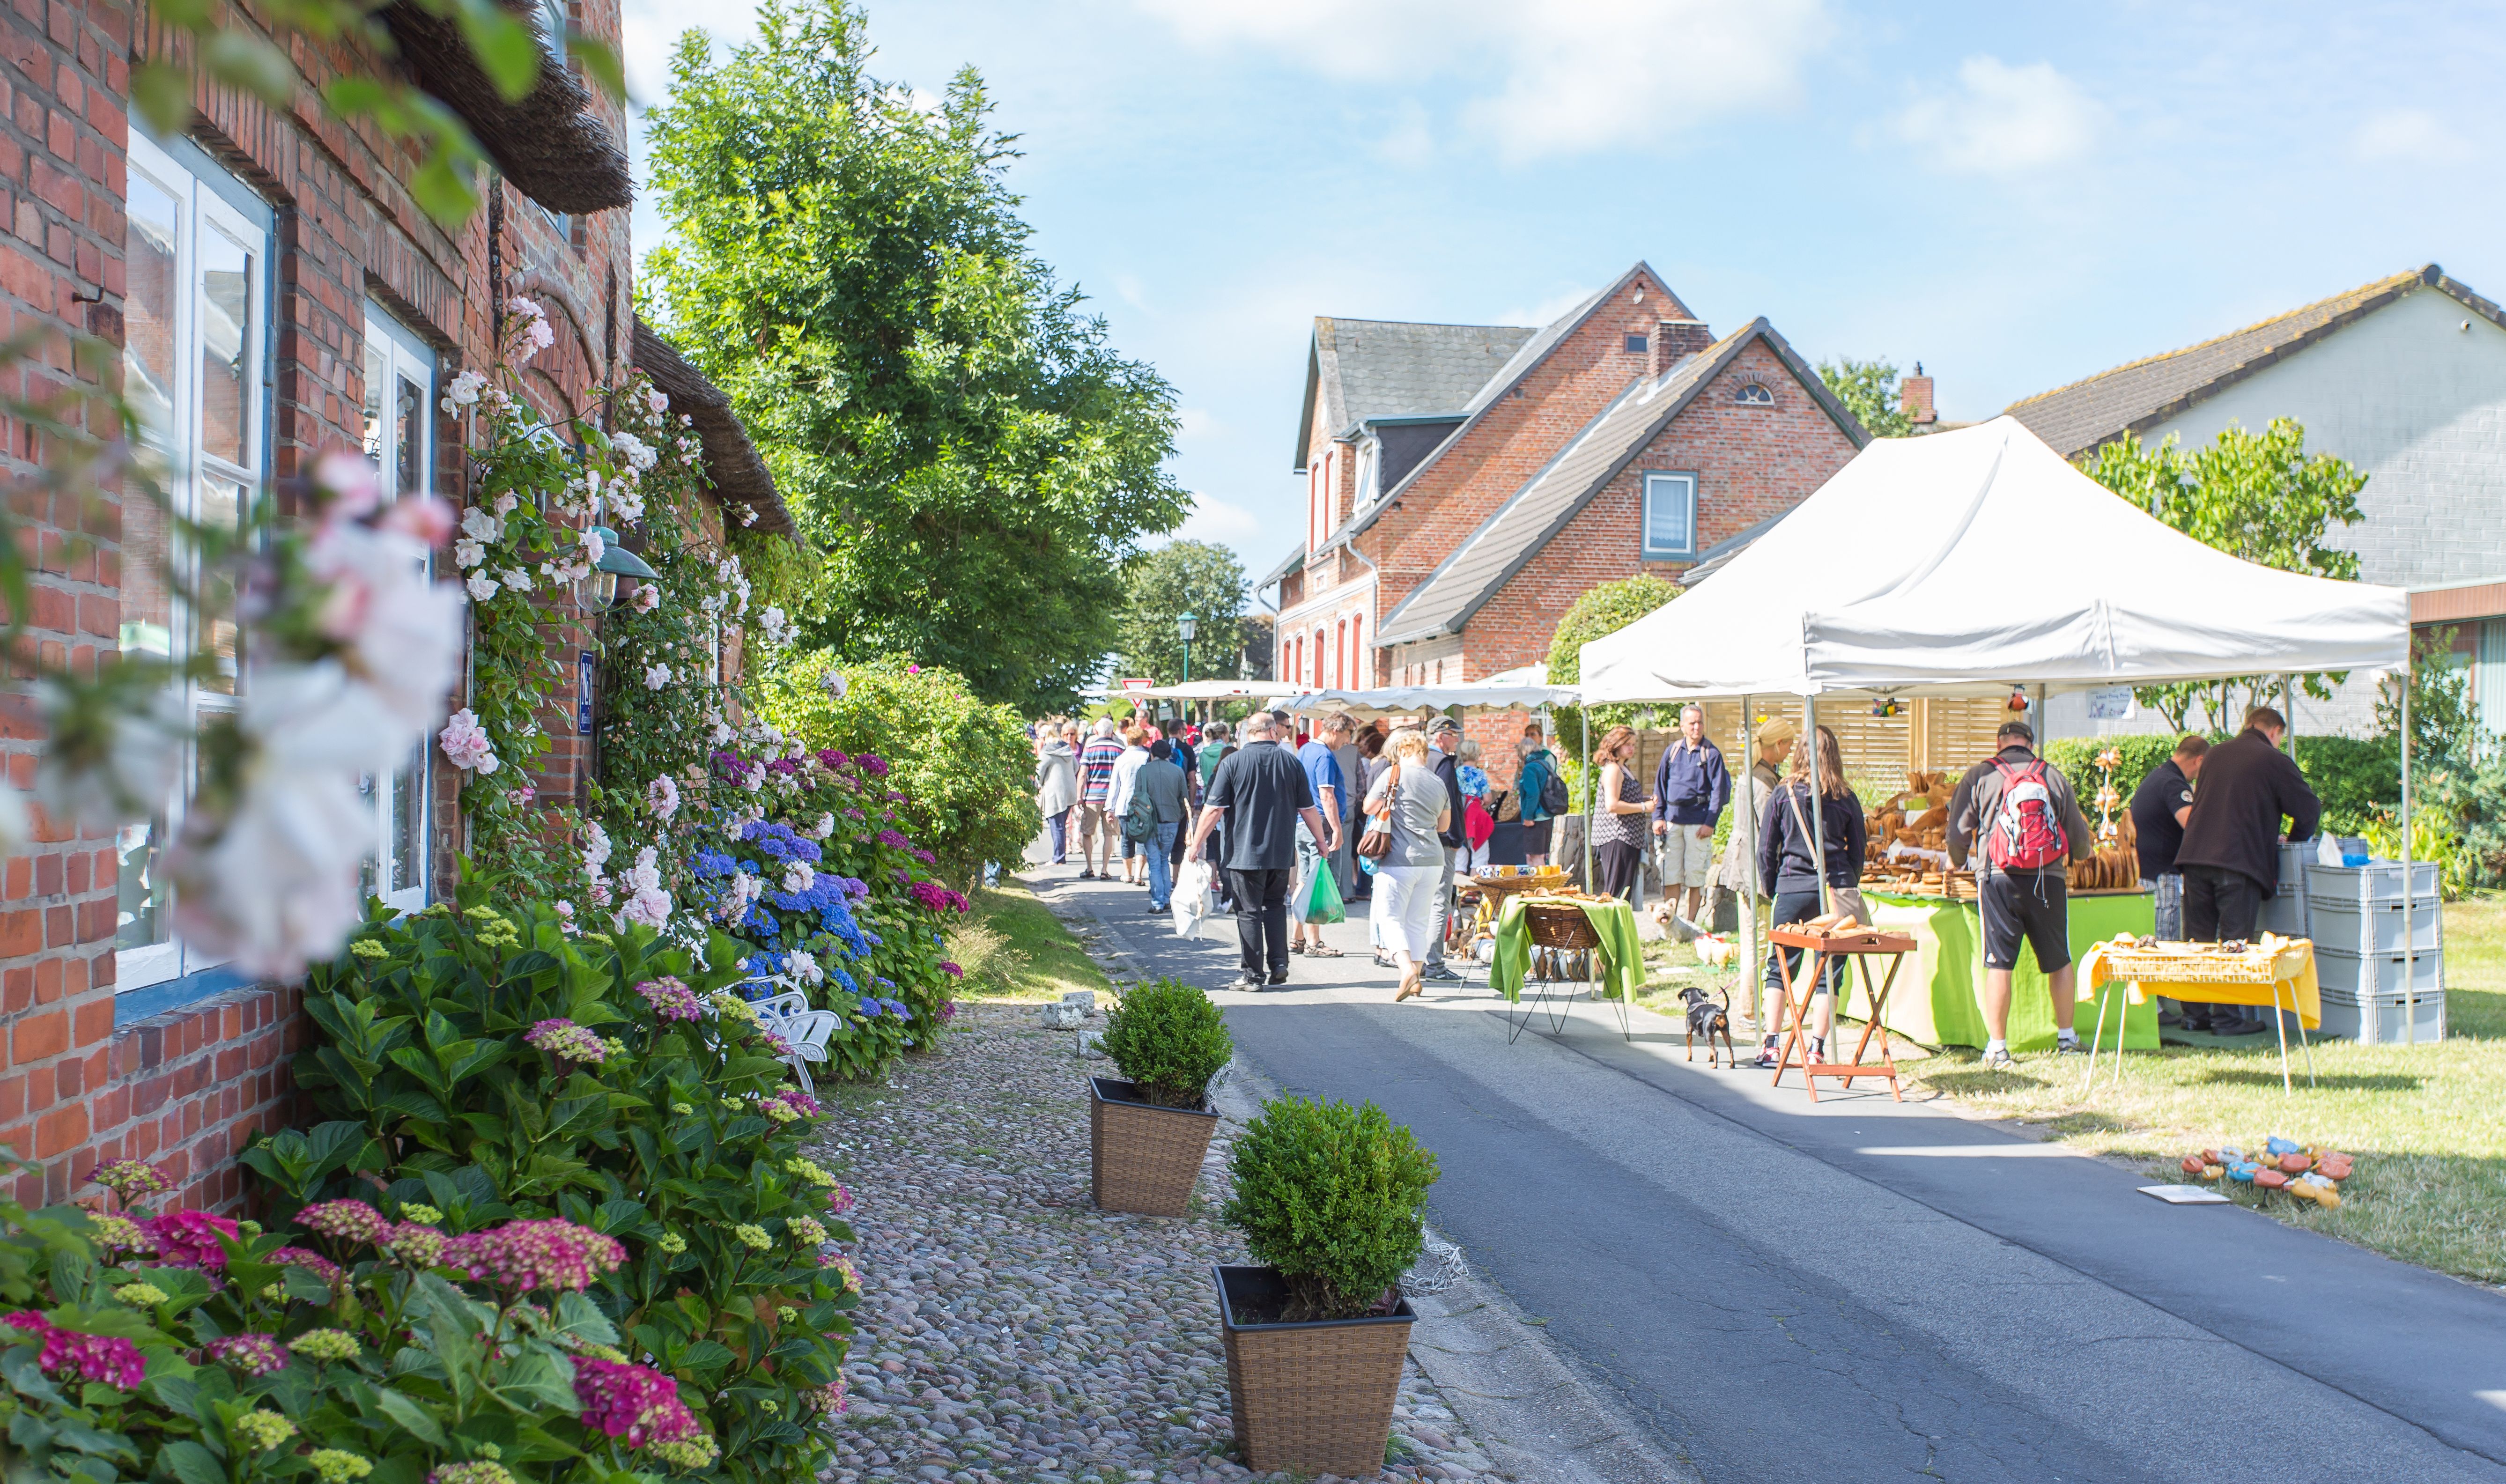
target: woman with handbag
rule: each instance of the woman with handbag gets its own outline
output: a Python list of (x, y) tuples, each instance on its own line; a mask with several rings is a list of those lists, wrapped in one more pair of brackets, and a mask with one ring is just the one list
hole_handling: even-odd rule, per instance
[(1394, 733), (1387, 748), (1395, 765), (1384, 768), (1363, 804), (1368, 826), (1357, 847), (1359, 854), (1377, 863), (1372, 919), (1378, 941), (1391, 950), (1401, 978), (1396, 1003), (1422, 992), (1423, 965), (1431, 947), (1446, 858), (1440, 836), (1450, 828), (1451, 801), (1429, 762), (1431, 749), (1422, 731), (1408, 727)]
[(1600, 892), (1637, 905), (1644, 855), (1651, 838), (1649, 827), (1652, 799), (1642, 794), (1633, 761), (1638, 751), (1634, 728), (1622, 724), (1611, 727), (1592, 756), (1600, 774), (1590, 828)]
[[(1758, 866), (1762, 895), (1773, 899), (1769, 920), (1777, 926), (1804, 923), (1823, 915), (1818, 831), (1824, 833), (1824, 875), (1833, 910), (1849, 913), (1858, 922), (1869, 922), (1858, 885), (1865, 849), (1865, 818), (1861, 804), (1846, 782), (1839, 744), (1833, 731), (1821, 724), (1815, 731), (1815, 791), (1812, 786), (1812, 737), (1797, 739), (1788, 775), (1768, 799), (1761, 823)], [(1770, 947), (1766, 972), (1767, 993), (1772, 997), (1758, 1062), (1763, 1069), (1776, 1066), (1780, 1026), (1790, 1005), (1790, 984), (1804, 950)], [(1808, 1060), (1823, 1061), (1838, 998), (1844, 988), (1843, 960), (1833, 960), (1812, 1001), (1813, 1031), (1808, 1042)], [(1812, 825), (1809, 810), (1819, 810), (1819, 825)]]

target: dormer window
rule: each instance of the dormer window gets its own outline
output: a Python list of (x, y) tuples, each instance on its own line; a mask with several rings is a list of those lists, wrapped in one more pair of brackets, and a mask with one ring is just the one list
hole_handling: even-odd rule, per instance
[(1629, 334), (1625, 336), (1625, 347), (1628, 352), (1635, 354), (1647, 353), (1649, 346), (1648, 336), (1641, 334)]
[(1737, 386), (1734, 394), (1735, 403), (1741, 406), (1771, 406), (1774, 405), (1775, 399), (1772, 389), (1759, 381), (1744, 381)]

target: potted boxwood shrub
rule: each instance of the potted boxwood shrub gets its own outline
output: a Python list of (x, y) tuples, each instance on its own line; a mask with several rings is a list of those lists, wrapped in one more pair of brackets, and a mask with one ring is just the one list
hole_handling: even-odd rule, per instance
[(1235, 1143), (1231, 1165), (1234, 1192), (1224, 1218), (1243, 1232), (1251, 1254), (1268, 1267), (1215, 1267), (1235, 1431), (1245, 1465), (1258, 1471), (1297, 1468), (1364, 1478), (1380, 1469), (1414, 1314), (1396, 1283), (1421, 1253), (1425, 1194), (1438, 1176), (1436, 1158), (1377, 1107), (1283, 1098), (1271, 1101)]
[(1132, 987), (1110, 1013), (1101, 1047), (1123, 1075), (1119, 1078), (1092, 1077), (1091, 1127), (1093, 1199), (1100, 1209), (1162, 1216), (1184, 1215), (1218, 1117), (1206, 1108), (1206, 1087), (1233, 1056), (1233, 1042), (1219, 1009), (1199, 988), (1168, 977)]

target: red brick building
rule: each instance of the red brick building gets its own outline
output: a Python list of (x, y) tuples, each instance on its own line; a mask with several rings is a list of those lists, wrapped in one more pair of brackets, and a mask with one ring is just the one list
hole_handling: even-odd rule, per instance
[[(0, 71), (0, 306), (10, 330), (89, 333), (122, 348), (123, 373), (180, 510), (213, 518), (334, 449), (364, 447), (402, 493), (432, 489), (460, 505), (466, 477), (457, 420), (438, 409), (442, 388), (459, 371), (493, 364), (498, 303), (524, 293), (545, 306), (557, 339), (529, 364), (526, 394), (548, 416), (594, 413), (598, 388), (640, 359), (629, 297), (628, 180), (621, 107), (586, 89), (563, 55), (563, 23), (618, 46), (617, 0), (545, 1), (536, 16), (552, 60), (531, 96), (510, 105), (483, 84), (447, 25), (412, 5), (388, 8), (397, 64), (291, 37), (297, 102), (285, 110), (203, 83), (186, 128), (153, 137), (127, 105), (131, 65), (166, 47), (191, 45), (117, 0), (30, 0), (8, 11)], [(231, 1156), (250, 1134), (288, 1122), (298, 1001), (288, 986), (245, 982), (182, 942), (155, 866), (185, 801), (177, 795), (155, 816), (102, 835), (77, 833), (38, 815), (34, 849), (7, 862), (0, 912), (0, 1143), (42, 1165), (18, 1192), (30, 1202), (72, 1194), (98, 1161), (127, 1155), (158, 1162), (186, 1205), (225, 1204), (240, 1193)], [(41, 568), (29, 644), (82, 670), (114, 650), (187, 651), (193, 620), (157, 574), (167, 548), (164, 519), (150, 502), (30, 512)], [(395, 65), (466, 115), (496, 165), (484, 207), (456, 231), (436, 225), (409, 193), (415, 156), (370, 127), (332, 119), (319, 91), (344, 69)], [(458, 774), (429, 746), (375, 785), (370, 890), (410, 907), (448, 888), (459, 845)], [(0, 742), (14, 786), (28, 788), (43, 742), (32, 696), (21, 682), (0, 693)], [(577, 791), (588, 740), (566, 736), (537, 787), (563, 797)], [(704, 430), (718, 467), (756, 467), (734, 425), (713, 408)], [(233, 680), (191, 688), (182, 704), (202, 713), (233, 703)], [(75, 374), (57, 335), (27, 378)], [(23, 473), (30, 440), (12, 427), (0, 455)], [(221, 28), (260, 28), (257, 11), (222, 6)], [(554, 636), (568, 649), (591, 647), (579, 625)]]
[(1469, 683), (1545, 660), (1558, 619), (1590, 586), (1647, 571), (1672, 579), (1789, 511), (1850, 459), (1869, 435), (1764, 318), (1718, 338), (1641, 263), (1547, 328), (1427, 325), (1316, 318), (1295, 456), (1309, 484), (1305, 540), (1261, 584), (1277, 587), (1276, 677), (1294, 689)]

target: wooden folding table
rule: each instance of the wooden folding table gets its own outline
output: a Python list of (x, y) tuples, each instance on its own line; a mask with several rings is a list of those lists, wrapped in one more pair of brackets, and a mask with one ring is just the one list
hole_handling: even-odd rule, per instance
[[(1787, 1067), (1801, 1066), (1810, 1101), (1818, 1101), (1815, 1078), (1829, 1076), (1849, 1082), (1856, 1078), (1883, 1077), (1890, 1081), (1892, 1098), (1902, 1103), (1901, 1084), (1882, 1024), (1888, 995), (1904, 959), (1916, 945), (1913, 936), (1861, 928), (1837, 931), (1779, 926), (1769, 933), (1770, 951), (1784, 947), (1804, 950), (1807, 972), (1801, 976), (1799, 1003), (1794, 1002), (1790, 983), (1778, 1004), (1791, 1007), (1793, 1023), (1781, 1042), (1772, 1085), (1778, 1085)], [(1859, 966), (1864, 987), (1871, 1000), (1871, 1011), (1850, 1062), (1811, 1062), (1807, 1028), (1811, 1002), (1831, 962), (1844, 958)], [(1891, 958), (1885, 978), (1874, 985), (1868, 960), (1877, 954)], [(1862, 1064), (1874, 1034), (1879, 1036), (1882, 1061), (1875, 1067)], [(1846, 972), (1836, 1009), (1843, 1012), (1850, 988), (1850, 974)]]

